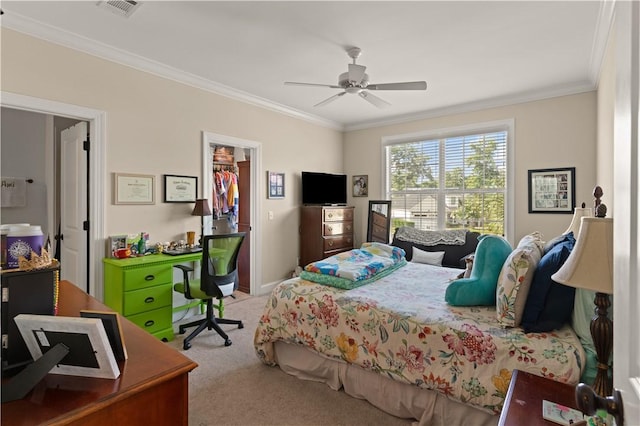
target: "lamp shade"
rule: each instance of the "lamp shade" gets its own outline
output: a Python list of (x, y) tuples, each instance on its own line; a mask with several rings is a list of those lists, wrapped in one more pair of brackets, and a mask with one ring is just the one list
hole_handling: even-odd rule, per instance
[(574, 238), (578, 239), (578, 236), (581, 224), (581, 217), (593, 217), (592, 209), (583, 207), (581, 208), (575, 208), (573, 217), (571, 222), (568, 228), (563, 234), (567, 234), (573, 231)]
[(563, 265), (551, 278), (558, 283), (577, 288), (582, 288), (602, 293), (613, 294), (613, 219), (605, 218), (583, 217), (575, 246)]
[(192, 215), (197, 216), (211, 216), (212, 214), (209, 204), (207, 199), (197, 199), (194, 208), (192, 212)]

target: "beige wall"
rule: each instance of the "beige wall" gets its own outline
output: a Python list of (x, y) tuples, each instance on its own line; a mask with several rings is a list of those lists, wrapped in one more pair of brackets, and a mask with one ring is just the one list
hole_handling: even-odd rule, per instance
[(597, 96), (597, 127), (598, 131), (597, 136), (597, 183), (603, 188), (604, 194), (602, 202), (607, 205), (608, 210), (607, 217), (613, 217), (614, 193), (613, 174), (614, 176), (614, 129), (615, 95), (615, 31), (611, 31), (600, 72)]
[[(592, 189), (596, 182), (597, 96), (592, 92), (380, 127), (343, 133), (185, 85), (56, 45), (2, 28), (2, 61), (1, 90), (101, 110), (107, 112), (106, 171), (107, 186), (105, 217), (106, 235), (144, 230), (150, 233), (153, 241), (179, 239), (185, 231), (199, 228), (199, 219), (189, 216), (191, 205), (162, 203), (161, 175), (167, 173), (201, 176), (201, 131), (206, 131), (259, 142), (263, 145), (263, 170), (286, 172), (287, 194), (285, 200), (266, 200), (264, 178), (260, 176), (261, 211), (257, 213), (262, 231), (262, 285), (281, 280), (294, 267), (298, 252), (298, 231), (300, 195), (300, 170), (369, 174), (369, 198), (351, 198), (350, 202), (356, 206), (356, 243), (360, 243), (366, 235), (366, 211), (369, 199), (381, 199), (381, 137), (509, 119), (515, 121), (515, 234), (512, 240), (537, 229), (549, 238), (565, 230), (571, 220), (568, 215), (528, 214), (527, 197), (527, 169), (559, 167), (576, 167), (577, 202), (592, 203)], [(156, 175), (159, 183), (156, 187), (156, 204), (151, 206), (119, 206), (111, 204), (111, 174), (115, 172), (133, 172)], [(274, 220), (268, 220), (267, 211), (274, 211)]]
[[(592, 190), (596, 180), (596, 92), (586, 93), (512, 105), (508, 106), (415, 121), (406, 123), (349, 132), (345, 134), (344, 154), (346, 171), (349, 175), (369, 174), (369, 199), (384, 199), (381, 178), (381, 141), (383, 137), (470, 125), (476, 123), (515, 119), (515, 208), (514, 213), (515, 219), (514, 236), (509, 236), (512, 244), (524, 235), (533, 231), (540, 231), (548, 239), (562, 233), (569, 225), (572, 216), (561, 214), (528, 214), (527, 170), (561, 167), (576, 167), (576, 203), (592, 203)], [(355, 197), (352, 201), (357, 210), (356, 241), (362, 241), (366, 236), (366, 212), (369, 200)]]
[[(283, 279), (295, 266), (298, 250), (298, 232), (301, 170), (342, 171), (342, 133), (143, 72), (2, 28), (2, 61), (1, 90), (89, 108), (106, 112), (106, 164), (105, 225), (106, 235), (148, 231), (153, 242), (181, 239), (187, 230), (199, 229), (199, 218), (190, 216), (192, 204), (168, 204), (162, 202), (162, 174), (197, 175), (201, 181), (201, 132), (206, 131), (262, 143), (263, 170), (286, 172), (287, 193), (285, 200), (266, 200), (266, 185), (264, 176), (260, 176), (258, 191), (263, 211), (258, 213), (259, 225), (262, 229), (262, 281), (258, 286)], [(129, 206), (113, 205), (111, 201), (111, 177), (114, 172), (150, 174), (156, 177), (155, 205)], [(269, 221), (266, 214), (268, 210), (274, 211), (274, 219)]]

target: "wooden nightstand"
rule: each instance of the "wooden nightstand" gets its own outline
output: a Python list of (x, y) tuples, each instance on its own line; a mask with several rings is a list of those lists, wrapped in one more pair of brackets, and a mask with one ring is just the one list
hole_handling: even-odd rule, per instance
[(575, 386), (566, 384), (514, 369), (499, 421), (499, 426), (518, 426), (557, 425), (542, 418), (542, 400), (548, 400), (569, 407), (577, 409), (575, 398)]

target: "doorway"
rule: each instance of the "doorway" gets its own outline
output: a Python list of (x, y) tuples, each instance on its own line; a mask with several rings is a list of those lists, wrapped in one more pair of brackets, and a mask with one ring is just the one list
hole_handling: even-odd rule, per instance
[[(257, 294), (262, 272), (260, 251), (261, 237), (261, 231), (257, 213), (260, 209), (258, 193), (258, 185), (261, 166), (261, 143), (203, 131), (202, 138), (202, 166), (203, 180), (202, 197), (211, 200), (213, 187), (214, 165), (212, 159), (214, 147), (219, 146), (232, 147), (240, 152), (246, 153), (246, 158), (251, 159), (239, 165), (239, 170), (242, 174), (240, 181), (246, 189), (240, 192), (240, 198), (248, 194), (248, 198), (240, 199), (240, 214), (237, 225), (238, 231), (247, 232), (245, 252), (239, 261), (246, 266), (248, 258), (248, 271), (238, 271), (244, 274), (248, 274), (248, 285), (244, 281), (241, 290), (250, 294)], [(213, 233), (214, 218), (210, 216), (204, 218), (204, 228), (206, 233)]]
[[(88, 214), (87, 228), (88, 242), (83, 252), (83, 262), (86, 266), (86, 276), (80, 281), (74, 283), (83, 290), (102, 301), (103, 295), (103, 273), (101, 260), (104, 256), (105, 248), (103, 243), (104, 227), (104, 205), (105, 179), (103, 179), (105, 158), (104, 133), (105, 114), (104, 112), (73, 105), (5, 92), (0, 92), (1, 106), (13, 110), (27, 111), (48, 116), (48, 120), (53, 121), (53, 117), (64, 117), (78, 121), (88, 122), (89, 128), (89, 137), (91, 145), (87, 155), (88, 161), (91, 166), (86, 175), (86, 183), (90, 197), (87, 204)], [(43, 150), (52, 150), (47, 155), (51, 160), (49, 165), (44, 165), (48, 168), (46, 181), (52, 182), (54, 178), (53, 165), (53, 132), (49, 132), (46, 136), (48, 140), (43, 146)], [(50, 212), (55, 211), (53, 191), (49, 191), (45, 208)], [(55, 235), (55, 221), (50, 213), (47, 226), (49, 235)], [(80, 179), (74, 175), (74, 181)], [(64, 211), (64, 205), (60, 207)]]

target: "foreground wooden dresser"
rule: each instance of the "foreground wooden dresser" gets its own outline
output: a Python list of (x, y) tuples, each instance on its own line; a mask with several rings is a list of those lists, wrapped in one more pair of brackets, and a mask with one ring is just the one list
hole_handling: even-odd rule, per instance
[[(179, 352), (163, 343), (125, 318), (121, 318), (122, 329), (129, 359), (118, 363), (121, 373), (120, 377), (115, 380), (48, 374), (24, 399), (1, 404), (1, 418), (3, 426), (48, 424), (53, 425), (90, 425), (94, 426), (133, 425), (188, 425), (188, 373), (198, 365)], [(59, 316), (79, 316), (80, 309), (101, 310), (111, 310), (67, 281), (60, 281)]]
[(354, 213), (354, 207), (338, 206), (301, 206), (300, 236), (300, 266), (304, 267), (307, 264), (353, 248), (354, 240), (354, 229), (353, 225)]

